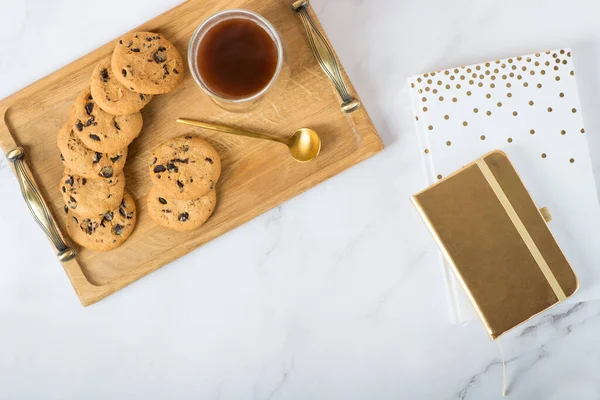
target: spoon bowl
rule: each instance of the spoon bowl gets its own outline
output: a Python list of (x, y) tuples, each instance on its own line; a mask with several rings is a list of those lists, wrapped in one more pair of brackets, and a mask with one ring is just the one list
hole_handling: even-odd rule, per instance
[(314, 130), (307, 128), (300, 128), (287, 140), (289, 141), (288, 148), (293, 158), (300, 162), (309, 162), (318, 156), (321, 148), (321, 142), (319, 136)]

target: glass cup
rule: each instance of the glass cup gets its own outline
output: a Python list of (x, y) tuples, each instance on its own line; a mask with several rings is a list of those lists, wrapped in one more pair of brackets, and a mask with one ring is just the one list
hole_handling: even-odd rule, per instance
[[(198, 86), (219, 106), (229, 111), (238, 112), (250, 111), (266, 101), (273, 99), (282, 92), (289, 79), (289, 68), (286, 61), (285, 47), (277, 30), (263, 17), (256, 13), (247, 10), (237, 9), (233, 9), (220, 12), (208, 18), (198, 27), (192, 36), (188, 50), (188, 60), (191, 73)], [(227, 97), (212, 90), (203, 78), (198, 65), (198, 54), (200, 45), (206, 34), (211, 28), (228, 19), (245, 19), (253, 22), (265, 30), (275, 43), (277, 51), (277, 63), (275, 71), (269, 83), (260, 91), (249, 96), (241, 98)]]

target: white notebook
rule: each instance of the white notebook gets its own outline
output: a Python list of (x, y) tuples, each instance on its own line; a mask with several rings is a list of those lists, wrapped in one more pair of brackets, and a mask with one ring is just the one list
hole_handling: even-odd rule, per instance
[[(433, 183), (493, 149), (506, 152), (538, 206), (549, 208), (553, 218), (549, 226), (580, 280), (580, 289), (568, 302), (576, 302), (600, 298), (600, 208), (579, 101), (575, 70), (570, 48), (551, 51), (428, 73), (408, 78), (415, 111), (416, 128), (429, 182)], [(476, 319), (476, 315), (454, 275), (439, 258), (448, 284), (448, 292), (455, 322), (463, 323)]]

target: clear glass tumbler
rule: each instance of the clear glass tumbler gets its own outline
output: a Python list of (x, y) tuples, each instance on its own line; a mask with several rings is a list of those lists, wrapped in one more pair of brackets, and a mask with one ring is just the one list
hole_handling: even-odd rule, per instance
[[(286, 61), (285, 46), (279, 34), (272, 24), (259, 14), (247, 10), (237, 9), (230, 9), (218, 13), (205, 20), (196, 30), (192, 36), (188, 50), (188, 60), (191, 73), (198, 86), (219, 106), (229, 111), (238, 112), (248, 112), (267, 100), (271, 100), (278, 96), (284, 89), (289, 79), (289, 68)], [(228, 98), (211, 90), (204, 80), (198, 66), (198, 53), (201, 42), (208, 31), (218, 24), (229, 19), (244, 19), (252, 21), (264, 29), (273, 40), (276, 46), (278, 56), (276, 69), (269, 83), (259, 92), (245, 98)]]

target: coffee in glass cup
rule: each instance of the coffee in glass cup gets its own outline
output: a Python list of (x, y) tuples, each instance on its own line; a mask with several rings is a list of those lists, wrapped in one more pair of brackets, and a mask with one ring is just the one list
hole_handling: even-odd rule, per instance
[(198, 85), (219, 105), (228, 110), (241, 112), (250, 110), (268, 98), (274, 98), (285, 85), (289, 76), (289, 70), (286, 65), (284, 45), (276, 29), (263, 17), (250, 11), (234, 9), (221, 12), (209, 18), (198, 27), (191, 40), (188, 54), (191, 73)]

